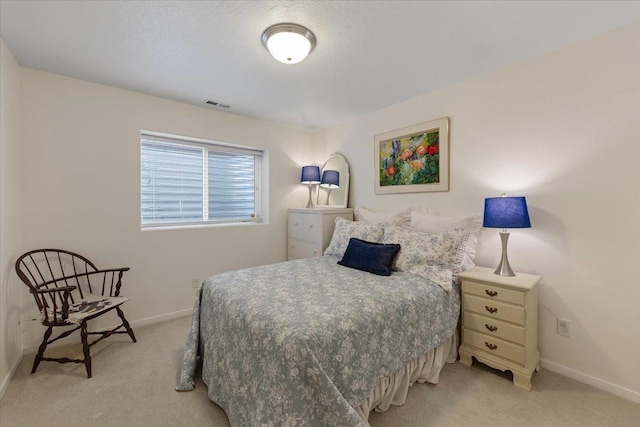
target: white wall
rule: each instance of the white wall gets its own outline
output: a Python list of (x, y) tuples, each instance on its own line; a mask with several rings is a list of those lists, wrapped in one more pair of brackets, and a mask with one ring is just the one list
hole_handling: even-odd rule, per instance
[(0, 243), (0, 387), (0, 398), (3, 394), (10, 376), (20, 359), (22, 347), (19, 320), (20, 322), (18, 281), (14, 271), (14, 264), (21, 248), (20, 185), (20, 151), (19, 147), (20, 135), (20, 68), (2, 40), (0, 38)]
[[(422, 203), (442, 214), (462, 214), (482, 211), (484, 198), (503, 193), (527, 196), (533, 228), (512, 231), (508, 250), (513, 269), (541, 275), (539, 344), (544, 366), (640, 402), (640, 282), (634, 270), (640, 257), (640, 166), (640, 24), (635, 24), (448, 88), (416, 98), (322, 132), (327, 152), (342, 151), (352, 165), (352, 186), (350, 203), (385, 210)], [(374, 195), (373, 147), (374, 135), (445, 116), (450, 117), (450, 191), (445, 193), (424, 193), (401, 195)], [(483, 232), (477, 264), (496, 267), (500, 254), (499, 230), (487, 229)], [(556, 335), (556, 316), (571, 320), (572, 338)]]
[[(132, 269), (125, 277), (123, 293), (132, 298), (123, 308), (130, 322), (192, 309), (195, 294), (191, 287), (191, 277), (204, 277), (224, 271), (286, 260), (286, 209), (291, 206), (304, 206), (306, 193), (299, 183), (300, 166), (313, 156), (310, 134), (270, 123), (59, 76), (25, 68), (22, 72), (22, 178), (23, 248), (61, 247), (84, 254), (100, 267), (128, 266)], [(145, 231), (140, 230), (140, 130), (147, 130), (268, 148), (270, 158), (270, 224)], [(41, 340), (42, 328), (38, 322), (32, 322), (32, 329), (25, 334), (25, 346), (32, 346)], [(106, 326), (116, 323), (116, 315), (94, 326)], [(24, 310), (33, 310), (34, 302), (25, 299)]]

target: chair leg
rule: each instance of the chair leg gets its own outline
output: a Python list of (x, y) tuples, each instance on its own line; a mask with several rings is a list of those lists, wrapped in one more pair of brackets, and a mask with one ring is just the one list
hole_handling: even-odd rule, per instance
[(46, 331), (44, 335), (44, 339), (39, 347), (38, 352), (35, 357), (31, 373), (35, 373), (38, 366), (42, 359), (50, 337), (52, 333), (52, 326), (49, 326)]
[(83, 350), (84, 358), (83, 360), (86, 368), (88, 378), (92, 378), (91, 366), (90, 345), (89, 347), (87, 336), (88, 336), (87, 331), (87, 325), (85, 321), (82, 321), (81, 326), (81, 338), (83, 346)]
[(125, 317), (120, 307), (116, 307), (117, 312), (119, 317), (121, 318), (123, 325), (126, 329), (128, 333), (128, 334), (134, 343), (137, 342), (133, 331)]

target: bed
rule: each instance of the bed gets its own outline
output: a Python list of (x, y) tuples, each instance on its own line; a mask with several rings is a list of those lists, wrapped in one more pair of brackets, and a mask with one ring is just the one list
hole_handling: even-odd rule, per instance
[[(218, 274), (207, 279), (197, 295), (190, 332), (185, 349), (178, 391), (193, 390), (196, 364), (202, 363), (202, 380), (207, 385), (209, 398), (224, 408), (233, 426), (289, 426), (312, 425), (368, 426), (368, 413), (375, 408), (384, 411), (392, 404), (402, 404), (409, 387), (416, 381), (437, 383), (439, 374), (446, 361), (454, 362), (458, 351), (456, 330), (460, 309), (459, 287), (449, 261), (460, 262), (468, 233), (458, 230), (438, 234), (437, 251), (428, 254), (442, 263), (424, 263), (424, 244), (434, 245), (434, 233), (417, 233), (428, 240), (416, 239), (415, 232), (399, 227), (372, 225), (370, 230), (361, 231), (365, 225), (338, 219), (332, 241), (324, 256), (291, 261)], [(354, 237), (366, 241), (391, 241), (405, 243), (393, 263), (394, 271), (390, 276), (382, 276), (339, 264)], [(415, 248), (420, 248), (418, 263), (411, 257)]]

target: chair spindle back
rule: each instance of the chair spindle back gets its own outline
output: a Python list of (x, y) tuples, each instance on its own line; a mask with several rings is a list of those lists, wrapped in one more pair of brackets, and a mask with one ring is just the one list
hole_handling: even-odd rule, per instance
[[(65, 312), (69, 302), (74, 303), (83, 299), (85, 294), (92, 292), (90, 281), (83, 275), (97, 270), (96, 266), (86, 258), (73, 252), (57, 249), (40, 249), (25, 253), (16, 262), (16, 271), (19, 277), (29, 288), (36, 301), (39, 310), (43, 316), (43, 321), (54, 322), (65, 321), (57, 316), (61, 308)], [(50, 292), (39, 292), (47, 289)]]

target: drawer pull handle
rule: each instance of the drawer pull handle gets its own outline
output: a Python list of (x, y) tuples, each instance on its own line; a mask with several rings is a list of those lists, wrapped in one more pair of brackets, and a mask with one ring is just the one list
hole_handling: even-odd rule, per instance
[(498, 346), (497, 345), (486, 342), (485, 343), (486, 347), (493, 351), (496, 350), (497, 350)]
[(494, 307), (485, 306), (485, 308), (489, 313), (493, 313), (492, 314), (497, 312), (498, 310), (498, 308)]
[(495, 326), (487, 324), (485, 324), (486, 330), (487, 328), (490, 332), (494, 332), (497, 331), (498, 328)]
[(491, 297), (494, 297), (498, 295), (498, 292), (497, 291), (485, 290), (485, 293)]

